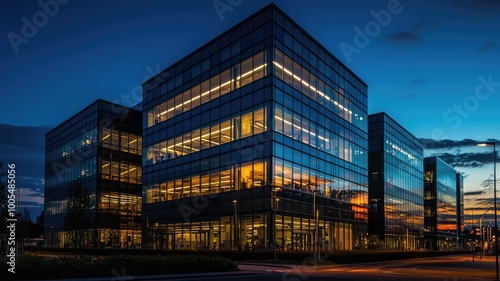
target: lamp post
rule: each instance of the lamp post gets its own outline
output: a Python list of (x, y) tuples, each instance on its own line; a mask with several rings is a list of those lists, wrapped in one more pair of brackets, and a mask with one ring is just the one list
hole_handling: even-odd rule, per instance
[(486, 143), (481, 143), (477, 145), (480, 146), (493, 146), (494, 166), (494, 197), (494, 209), (495, 231), (495, 238), (494, 242), (495, 248), (494, 246), (495, 254), (496, 274), (496, 278), (498, 281), (499, 277), (499, 273), (498, 252), (498, 245), (497, 241), (498, 233), (497, 209), (497, 205), (496, 186), (496, 142), (484, 142)]
[(315, 189), (313, 192), (314, 193), (313, 200), (313, 207), (314, 227), (314, 245), (313, 249), (314, 257), (314, 261), (319, 261), (320, 257), (319, 252), (319, 219), (318, 221), (319, 215), (319, 210), (316, 209), (316, 193), (319, 191)]
[(50, 228), (48, 235), (49, 233), (49, 239), (48, 244), (49, 242), (49, 248), (54, 247), (54, 245), (52, 244), (54, 244), (52, 240), (53, 239), (52, 235), (53, 237), (53, 225), (51, 225)]
[(484, 240), (483, 235), (484, 237), (483, 231), (483, 227), (482, 222), (483, 216), (480, 216), (480, 223), (479, 221), (480, 226), (481, 242), (481, 256), (482, 254), (481, 259), (484, 255)]
[(276, 223), (278, 204), (279, 200), (277, 197), (276, 193), (282, 189), (280, 187), (276, 187), (272, 190), (274, 195), (273, 198), (275, 203), (274, 206), (274, 225), (273, 230), (274, 248), (274, 260), (277, 260), (277, 239), (276, 230), (277, 228)]
[(235, 223), (234, 221), (235, 228), (234, 232), (235, 236), (235, 247), (237, 251), (238, 249), (238, 244), (239, 246), (238, 237), (238, 228), (237, 211), (237, 200), (233, 200), (234, 206), (234, 211)]
[(406, 231), (406, 250), (410, 250), (409, 239), (409, 230), (407, 226)]

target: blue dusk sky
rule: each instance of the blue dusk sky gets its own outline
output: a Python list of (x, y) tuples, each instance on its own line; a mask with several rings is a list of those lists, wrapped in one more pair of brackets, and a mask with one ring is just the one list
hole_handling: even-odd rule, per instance
[[(141, 83), (270, 3), (264, 0), (150, 1), (99, 1), (55, 0), (27, 1), (3, 0), (0, 5), (2, 21), (0, 47), (0, 89), (2, 101), (0, 105), (0, 162), (17, 163), (22, 205), (29, 207), (33, 218), (43, 210), (44, 135), (49, 130), (99, 98), (130, 106), (141, 101)], [(479, 185), (493, 172), (491, 149), (474, 147), (475, 141), (500, 138), (500, 0), (455, 0), (433, 1), (390, 0), (336, 1), (326, 0), (294, 1), (276, 0), (278, 6), (368, 84), (368, 113), (386, 112), (417, 137), (426, 139), (427, 146), (426, 155), (444, 155), (447, 161), (466, 174), (465, 191), (473, 194), (467, 201), (474, 207), (481, 198), (491, 198), (491, 191)]]

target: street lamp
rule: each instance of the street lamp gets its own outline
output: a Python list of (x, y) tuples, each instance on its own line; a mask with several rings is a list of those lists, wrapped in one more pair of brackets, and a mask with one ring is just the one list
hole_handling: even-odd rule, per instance
[(237, 211), (237, 200), (233, 200), (234, 206), (234, 210), (235, 224), (234, 222), (235, 228), (235, 247), (237, 251), (238, 249), (238, 244), (239, 246), (238, 237), (238, 228)]
[(313, 200), (313, 208), (314, 226), (315, 230), (314, 231), (314, 246), (313, 250), (314, 254), (314, 259), (315, 261), (320, 259), (319, 242), (319, 210), (316, 209), (316, 193), (319, 191), (316, 189), (312, 192), (314, 193)]
[(484, 248), (483, 227), (482, 222), (483, 216), (480, 216), (480, 223), (479, 221), (480, 226), (481, 242), (481, 255), (482, 253), (481, 259), (483, 255), (484, 257)]
[(276, 193), (282, 189), (279, 187), (275, 187), (272, 191), (274, 195), (273, 198), (275, 203), (274, 208), (274, 226), (273, 230), (274, 248), (274, 260), (277, 260), (277, 237), (276, 232), (277, 227), (276, 224), (278, 204), (279, 200), (277, 197)]
[(49, 248), (54, 247), (54, 245), (52, 244), (54, 244), (52, 240), (53, 239), (52, 235), (53, 237), (53, 225), (50, 226), (49, 235), (49, 239), (48, 244), (49, 242)]
[(498, 233), (497, 209), (497, 205), (496, 186), (496, 142), (486, 142), (484, 143), (480, 143), (476, 145), (481, 146), (493, 146), (494, 164), (494, 209), (495, 231), (495, 239), (494, 243), (495, 247), (495, 254), (496, 274), (496, 278), (498, 281), (499, 277), (499, 273), (498, 252), (498, 245), (497, 241)]

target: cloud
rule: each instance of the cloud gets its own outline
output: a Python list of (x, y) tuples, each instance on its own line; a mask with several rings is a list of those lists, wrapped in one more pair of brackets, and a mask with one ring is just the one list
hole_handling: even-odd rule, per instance
[(479, 48), (477, 52), (480, 53), (484, 53), (491, 50), (492, 49), (496, 46), (496, 42), (495, 41), (492, 41), (488, 42), (481, 47)]
[(500, 13), (500, 1), (496, 0), (478, 0), (470, 1), (456, 0), (452, 0), (450, 3), (451, 8), (456, 11), (463, 11), (467, 13), (472, 14), (476, 19), (481, 18), (490, 14), (495, 15)]
[(399, 31), (399, 32), (389, 35), (384, 38), (386, 42), (394, 44), (414, 44), (419, 43), (422, 41), (422, 37), (419, 35), (413, 32), (407, 31)]
[(469, 196), (480, 195), (486, 192), (484, 191), (486, 190), (478, 190), (474, 191), (464, 192), (463, 196), (464, 195), (465, 196)]
[[(470, 152), (462, 153), (458, 148), (465, 147), (473, 147), (480, 143), (485, 142), (470, 139), (456, 140), (442, 139), (444, 140), (435, 140), (422, 138), (420, 139), (424, 146), (425, 150), (436, 151), (429, 156), (437, 156), (444, 160), (445, 162), (454, 167), (460, 167), (477, 168), (494, 162), (491, 151), (481, 152)], [(439, 151), (445, 149), (452, 149), (457, 148), (456, 152), (452, 153)], [(486, 141), (498, 141), (493, 139), (489, 139)], [(500, 161), (500, 158), (496, 159)]]
[(45, 134), (51, 129), (47, 127), (17, 126), (5, 124), (0, 124), (0, 136), (2, 136), (0, 139), (0, 154), (37, 153), (43, 152), (45, 147), (44, 146)]
[(418, 78), (420, 79), (416, 79), (410, 82), (411, 85), (417, 85), (422, 84), (426, 82), (426, 79)]
[(450, 2), (450, 6), (454, 9), (458, 9), (462, 8), (463, 2), (463, 0), (453, 0)]
[[(413, 80), (409, 83), (411, 87), (412, 87), (423, 84), (426, 82), (426, 79), (424, 79), (418, 78)], [(400, 98), (407, 99), (414, 97), (418, 94), (414, 91), (404, 94), (400, 96), (402, 97)]]
[(51, 129), (47, 127), (17, 126), (5, 124), (0, 124), (0, 160), (3, 164), (3, 170), (5, 171), (7, 164), (12, 163), (16, 164), (16, 187), (21, 190), (20, 208), (27, 207), (35, 217), (43, 210), (44, 182), (45, 148), (45, 134)]
[(414, 24), (411, 28), (413, 31), (418, 32), (431, 31), (437, 28), (439, 24), (440, 20), (434, 20), (428, 19), (426, 18)]
[(417, 95), (416, 94), (415, 92), (410, 92), (410, 93), (403, 95), (400, 97), (406, 99), (411, 98)]
[(46, 127), (17, 126), (4, 124), (0, 124), (0, 152), (0, 162), (4, 162), (4, 168), (9, 163), (13, 163), (19, 166), (18, 169), (21, 176), (38, 178), (43, 178), (44, 165), (45, 159), (45, 133), (51, 129)]
[(459, 153), (455, 154), (447, 153), (436, 153), (431, 156), (437, 156), (447, 163), (453, 167), (460, 167), (477, 168), (487, 164), (493, 163), (492, 153), (488, 152), (482, 153)]
[(19, 188), (20, 192), (20, 205), (40, 206), (44, 204), (44, 192), (38, 188), (34, 188), (28, 187), (26, 188)]
[(464, 147), (471, 146), (475, 146), (480, 143), (485, 142), (483, 141), (479, 141), (470, 139), (456, 140), (451, 140), (447, 139), (437, 140), (422, 138), (420, 138), (420, 141), (424, 144), (424, 148), (427, 149), (434, 149), (449, 148)]
[(476, 14), (483, 15), (485, 15), (491, 13), (500, 13), (500, 1), (496, 0), (476, 0), (471, 3), (470, 7), (472, 11), (476, 12)]

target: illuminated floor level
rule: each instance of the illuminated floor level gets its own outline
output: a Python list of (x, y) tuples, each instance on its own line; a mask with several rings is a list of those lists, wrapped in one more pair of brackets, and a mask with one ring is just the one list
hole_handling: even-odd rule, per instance
[[(163, 250), (268, 250), (273, 249), (273, 240), (277, 241), (277, 249), (281, 251), (305, 251), (314, 250), (315, 245), (320, 245), (322, 250), (350, 250), (363, 247), (365, 241), (363, 235), (364, 225), (355, 223), (319, 220), (316, 232), (313, 218), (306, 218), (283, 216), (278, 213), (274, 224), (267, 224), (269, 216), (273, 217), (273, 215), (264, 214), (240, 215), (236, 221), (234, 216), (228, 216), (222, 217), (218, 220), (198, 222), (163, 224), (158, 223), (150, 224), (145, 234), (146, 238), (145, 245), (148, 249)], [(276, 239), (272, 239), (275, 232)], [(317, 244), (314, 238), (318, 237)]]

